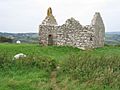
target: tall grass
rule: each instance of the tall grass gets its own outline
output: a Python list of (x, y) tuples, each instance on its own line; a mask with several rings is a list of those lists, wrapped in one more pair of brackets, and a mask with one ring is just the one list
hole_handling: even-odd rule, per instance
[[(21, 45), (13, 44), (0, 44), (0, 73), (1, 71), (0, 78), (0, 90), (50, 90), (52, 89), (51, 80), (50, 82), (51, 77), (50, 76), (51, 72), (55, 70), (57, 66), (61, 66), (59, 70), (57, 70), (57, 75), (56, 80), (57, 78), (57, 84), (60, 88), (60, 90), (119, 90), (120, 88), (120, 47), (118, 46), (106, 46), (103, 48), (101, 48), (85, 51), (80, 50), (77, 48), (57, 46), (41, 46), (34, 44), (19, 44)], [(13, 60), (13, 56), (18, 53), (23, 53), (27, 55), (27, 57), (22, 59), (17, 60)]]
[(61, 64), (61, 70), (60, 70), (58, 75), (63, 76), (63, 75), (69, 77), (73, 80), (77, 80), (77, 81), (80, 85), (84, 84), (86, 88), (94, 87), (94, 85), (101, 87), (102, 89), (106, 89), (104, 88), (109, 87), (110, 89), (117, 90), (115, 89), (119, 90), (120, 88), (120, 56), (110, 55), (112, 56), (108, 55), (107, 56), (105, 55), (101, 55), (100, 57), (92, 55), (93, 54), (87, 53), (81, 56), (80, 54), (73, 54), (68, 57), (69, 58), (65, 60), (64, 63)]
[(49, 57), (39, 56), (33, 57), (33, 56), (17, 60), (13, 60), (10, 58), (9, 58), (5, 55), (1, 55), (0, 58), (0, 73), (1, 71), (0, 78), (1, 78), (0, 81), (0, 90), (50, 90), (48, 89), (52, 87), (49, 85), (50, 81), (50, 75), (52, 71), (56, 68), (56, 64), (57, 65), (55, 60)]

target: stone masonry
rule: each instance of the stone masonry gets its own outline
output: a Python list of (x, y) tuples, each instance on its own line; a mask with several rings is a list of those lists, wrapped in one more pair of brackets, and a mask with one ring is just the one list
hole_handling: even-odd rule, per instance
[(100, 15), (100, 13), (96, 12), (92, 20), (90, 25), (88, 25), (84, 26), (79, 23), (80, 22), (74, 19), (75, 18), (71, 18), (67, 20), (66, 20), (65, 24), (64, 24), (60, 26), (58, 25), (56, 20), (52, 13), (52, 9), (48, 7), (47, 16), (43, 21), (41, 25), (39, 25), (39, 38), (40, 36), (39, 40), (40, 44), (45, 45), (55, 45), (70, 46), (77, 47), (84, 50), (93, 48), (102, 47), (104, 46), (105, 30), (104, 24), (102, 19)]

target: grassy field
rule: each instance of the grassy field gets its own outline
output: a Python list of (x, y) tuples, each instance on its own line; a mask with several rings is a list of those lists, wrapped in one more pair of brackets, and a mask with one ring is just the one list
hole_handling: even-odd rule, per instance
[[(57, 46), (40, 46), (36, 44), (19, 44), (21, 45), (13, 44), (0, 44), (0, 90), (120, 90), (120, 47), (118, 46), (105, 46), (104, 48), (100, 48), (86, 51), (81, 50), (77, 48)], [(19, 53), (23, 53), (27, 55), (27, 57), (19, 60), (13, 60), (13, 56)], [(59, 66), (61, 68), (57, 69), (55, 69)]]

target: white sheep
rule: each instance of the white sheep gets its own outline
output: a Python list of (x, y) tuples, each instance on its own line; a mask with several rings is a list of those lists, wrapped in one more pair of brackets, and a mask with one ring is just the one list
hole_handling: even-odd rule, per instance
[(18, 53), (20, 54), (16, 54), (13, 59), (13, 60), (23, 58), (27, 57), (26, 56), (26, 55), (22, 53)]
[(15, 42), (18, 44), (21, 44), (21, 41), (19, 40)]

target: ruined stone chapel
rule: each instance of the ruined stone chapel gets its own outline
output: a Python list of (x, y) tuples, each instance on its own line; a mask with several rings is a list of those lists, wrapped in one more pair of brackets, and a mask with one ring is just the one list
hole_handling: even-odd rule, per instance
[(90, 25), (88, 25), (84, 26), (79, 23), (79, 21), (78, 21), (73, 18), (67, 19), (65, 23), (66, 24), (61, 25), (61, 26), (57, 24), (57, 22), (55, 18), (52, 13), (52, 9), (50, 8), (49, 7), (47, 11), (47, 15), (46, 17), (43, 21), (41, 25), (39, 25), (39, 43), (43, 45), (55, 45), (70, 46), (77, 47), (81, 49), (89, 49), (93, 48), (102, 47), (104, 46), (105, 30), (104, 24), (100, 14), (99, 12), (96, 12), (92, 20)]

